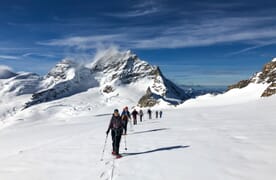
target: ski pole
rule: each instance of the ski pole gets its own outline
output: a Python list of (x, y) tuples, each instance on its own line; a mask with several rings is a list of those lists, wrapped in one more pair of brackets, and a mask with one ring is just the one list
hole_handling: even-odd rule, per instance
[(108, 135), (107, 133), (105, 140), (104, 147), (102, 152), (101, 159), (99, 160), (103, 161), (103, 158), (106, 145), (108, 136)]
[(126, 138), (126, 134), (124, 138), (125, 144), (125, 150), (127, 150)]

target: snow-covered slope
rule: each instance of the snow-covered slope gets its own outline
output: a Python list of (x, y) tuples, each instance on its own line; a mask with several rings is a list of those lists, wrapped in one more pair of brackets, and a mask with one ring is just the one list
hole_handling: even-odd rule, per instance
[(240, 88), (235, 88), (228, 91), (222, 94), (215, 95), (211, 94), (207, 94), (205, 95), (199, 96), (193, 99), (190, 99), (178, 106), (181, 107), (189, 107), (216, 106), (234, 105), (238, 103), (253, 102), (257, 100), (261, 99), (260, 96), (269, 85), (267, 84), (262, 84), (250, 83), (250, 84), (243, 88), (239, 89)]
[(49, 101), (58, 99), (72, 95), (81, 92), (85, 91), (90, 88), (97, 87), (99, 83), (95, 79), (91, 70), (82, 65), (76, 63), (72, 61), (65, 59), (56, 65), (44, 78), (38, 85), (40, 90), (32, 95), (32, 100), (26, 103), (26, 107), (27, 107), (44, 102), (48, 102)]
[(31, 96), (31, 94), (37, 91), (38, 89), (38, 84), (41, 80), (41, 79), (37, 74), (29, 73), (18, 73), (18, 74), (7, 79), (0, 79), (0, 120), (3, 120), (9, 116), (10, 116), (16, 113), (16, 112), (24, 107), (26, 102), (30, 100)]
[[(102, 155), (107, 127), (114, 108), (122, 109), (124, 105), (128, 105), (132, 102), (128, 98), (124, 99), (116, 97), (108, 103), (103, 104), (104, 96), (99, 97), (97, 93), (93, 87), (87, 91), (65, 98), (32, 106), (14, 115), (8, 122), (15, 122), (0, 130), (0, 179), (9, 180), (43, 180), (58, 179), (75, 180), (80, 179), (85, 180), (94, 179), (145, 180), (168, 179), (180, 180), (185, 179), (200, 180), (204, 179), (211, 180), (249, 180), (275, 179), (276, 158), (275, 154), (276, 148), (275, 140), (276, 134), (275, 108), (276, 104), (275, 96), (263, 99), (247, 101), (240, 101), (231, 105), (201, 107), (193, 107), (163, 108), (163, 118), (149, 120), (145, 112), (144, 121), (135, 126), (129, 126), (129, 135), (122, 137), (120, 152), (126, 157), (114, 161), (111, 154), (111, 136), (108, 137), (106, 148), (104, 152), (103, 161), (100, 161)], [(226, 95), (223, 101), (232, 101), (232, 96)], [(217, 103), (213, 96), (213, 106)], [(160, 107), (152, 110), (160, 110)]]
[(276, 59), (275, 57), (272, 61), (265, 64), (261, 72), (259, 72), (253, 75), (250, 79), (241, 81), (236, 84), (232, 85), (228, 87), (229, 91), (230, 89), (239, 88), (243, 88), (249, 85), (250, 84), (265, 84), (267, 85), (266, 89), (265, 89), (261, 92), (259, 96), (261, 97), (265, 97), (270, 96), (276, 94)]

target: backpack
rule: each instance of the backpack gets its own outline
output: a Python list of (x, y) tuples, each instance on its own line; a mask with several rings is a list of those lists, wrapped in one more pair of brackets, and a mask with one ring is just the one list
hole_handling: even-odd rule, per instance
[(122, 115), (122, 120), (126, 121), (127, 119), (128, 121), (128, 116), (126, 115)]
[(128, 111), (123, 111), (121, 116), (122, 120), (127, 121), (130, 115)]

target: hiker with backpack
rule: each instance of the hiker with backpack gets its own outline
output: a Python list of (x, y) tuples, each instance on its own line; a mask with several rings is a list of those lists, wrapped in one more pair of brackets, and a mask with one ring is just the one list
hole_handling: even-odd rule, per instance
[(134, 109), (131, 114), (132, 114), (133, 119), (134, 123), (135, 126), (137, 123), (137, 117), (138, 111), (137, 113), (136, 109)]
[(126, 106), (123, 110), (121, 116), (122, 119), (124, 132), (123, 135), (126, 135), (127, 133), (127, 125), (130, 118), (131, 120), (130, 112), (128, 111), (128, 107)]
[(142, 122), (142, 119), (144, 114), (142, 109), (140, 109), (139, 114), (140, 118), (140, 122)]
[(162, 117), (162, 115), (163, 113), (161, 109), (159, 113), (160, 117), (161, 119)]
[(119, 153), (120, 142), (123, 131), (123, 123), (120, 115), (118, 109), (115, 109), (111, 119), (107, 130), (106, 133), (108, 135), (110, 130), (111, 130), (112, 142), (112, 147), (113, 149), (112, 154), (116, 156), (118, 158), (122, 157), (121, 156)]
[(149, 108), (147, 112), (149, 116), (149, 119), (152, 119), (152, 112)]

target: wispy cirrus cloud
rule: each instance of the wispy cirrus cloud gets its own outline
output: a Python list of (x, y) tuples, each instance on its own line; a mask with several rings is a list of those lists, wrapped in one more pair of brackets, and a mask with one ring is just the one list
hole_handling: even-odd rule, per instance
[[(199, 47), (224, 44), (239, 43), (248, 45), (248, 47), (229, 54), (230, 56), (253, 50), (267, 45), (258, 43), (261, 41), (276, 40), (276, 27), (275, 20), (276, 16), (273, 9), (262, 10), (257, 12), (250, 10), (248, 14), (239, 13), (235, 10), (241, 8), (246, 8), (247, 4), (243, 2), (217, 3), (191, 2), (187, 3), (188, 8), (185, 7), (171, 6), (168, 2), (156, 0), (148, 1), (141, 0), (130, 4), (129, 8), (126, 8), (122, 11), (114, 11), (110, 13), (102, 13), (108, 16), (108, 20), (104, 21), (98, 20), (94, 18), (84, 20), (80, 19), (71, 21), (67, 19), (65, 24), (70, 26), (74, 23), (74, 28), (82, 27), (78, 33), (67, 33), (71, 35), (63, 34), (61, 38), (50, 39), (37, 42), (40, 45), (49, 46), (66, 47), (80, 49), (95, 49), (103, 45), (115, 44), (121, 47), (129, 49), (158, 49), (166, 48), (170, 49), (192, 47)], [(152, 18), (147, 18), (147, 15), (153, 15)], [(89, 33), (88, 29), (93, 29), (93, 32)], [(87, 21), (93, 22), (87, 26)], [(269, 44), (275, 44), (274, 42)]]
[(110, 14), (108, 15), (115, 17), (124, 18), (137, 17), (144, 16), (156, 13), (160, 10), (156, 7), (153, 7), (149, 9), (142, 9), (130, 11), (124, 13), (120, 13)]
[(38, 42), (36, 43), (40, 45), (53, 46), (62, 46), (75, 47), (79, 49), (87, 49), (96, 48), (102, 43), (109, 42), (107, 43), (112, 43), (112, 41), (115, 41), (123, 37), (123, 35), (119, 34), (110, 34), (108, 35), (100, 35), (84, 36), (80, 36), (68, 37), (59, 39), (55, 39), (47, 41), (42, 42)]
[(52, 54), (48, 54), (36, 53), (26, 53), (21, 56), (23, 57), (45, 57), (52, 58), (56, 58), (56, 56)]
[(0, 55), (0, 59), (11, 60), (17, 60), (21, 58), (17, 56), (5, 55)]
[(276, 39), (276, 25), (270, 25), (274, 19), (273, 17), (225, 17), (218, 19), (208, 19), (203, 18), (196, 22), (188, 22), (183, 23), (180, 21), (173, 23), (169, 26), (167, 25), (151, 26), (129, 27), (124, 27), (114, 28), (105, 32), (111, 34), (104, 34), (88, 36), (75, 36), (58, 39), (55, 39), (44, 42), (39, 42), (40, 45), (57, 46), (66, 46), (86, 49), (93, 48), (97, 48), (99, 44), (118, 44), (123, 47), (130, 48), (145, 49), (168, 48), (199, 47), (225, 43), (242, 42), (256, 46), (257, 40)]
[(134, 2), (127, 11), (111, 13), (104, 14), (112, 17), (123, 18), (129, 18), (142, 17), (144, 16), (156, 14), (156, 13), (164, 11), (165, 9), (162, 8), (162, 3), (158, 2), (155, 0), (151, 0), (147, 1)]

